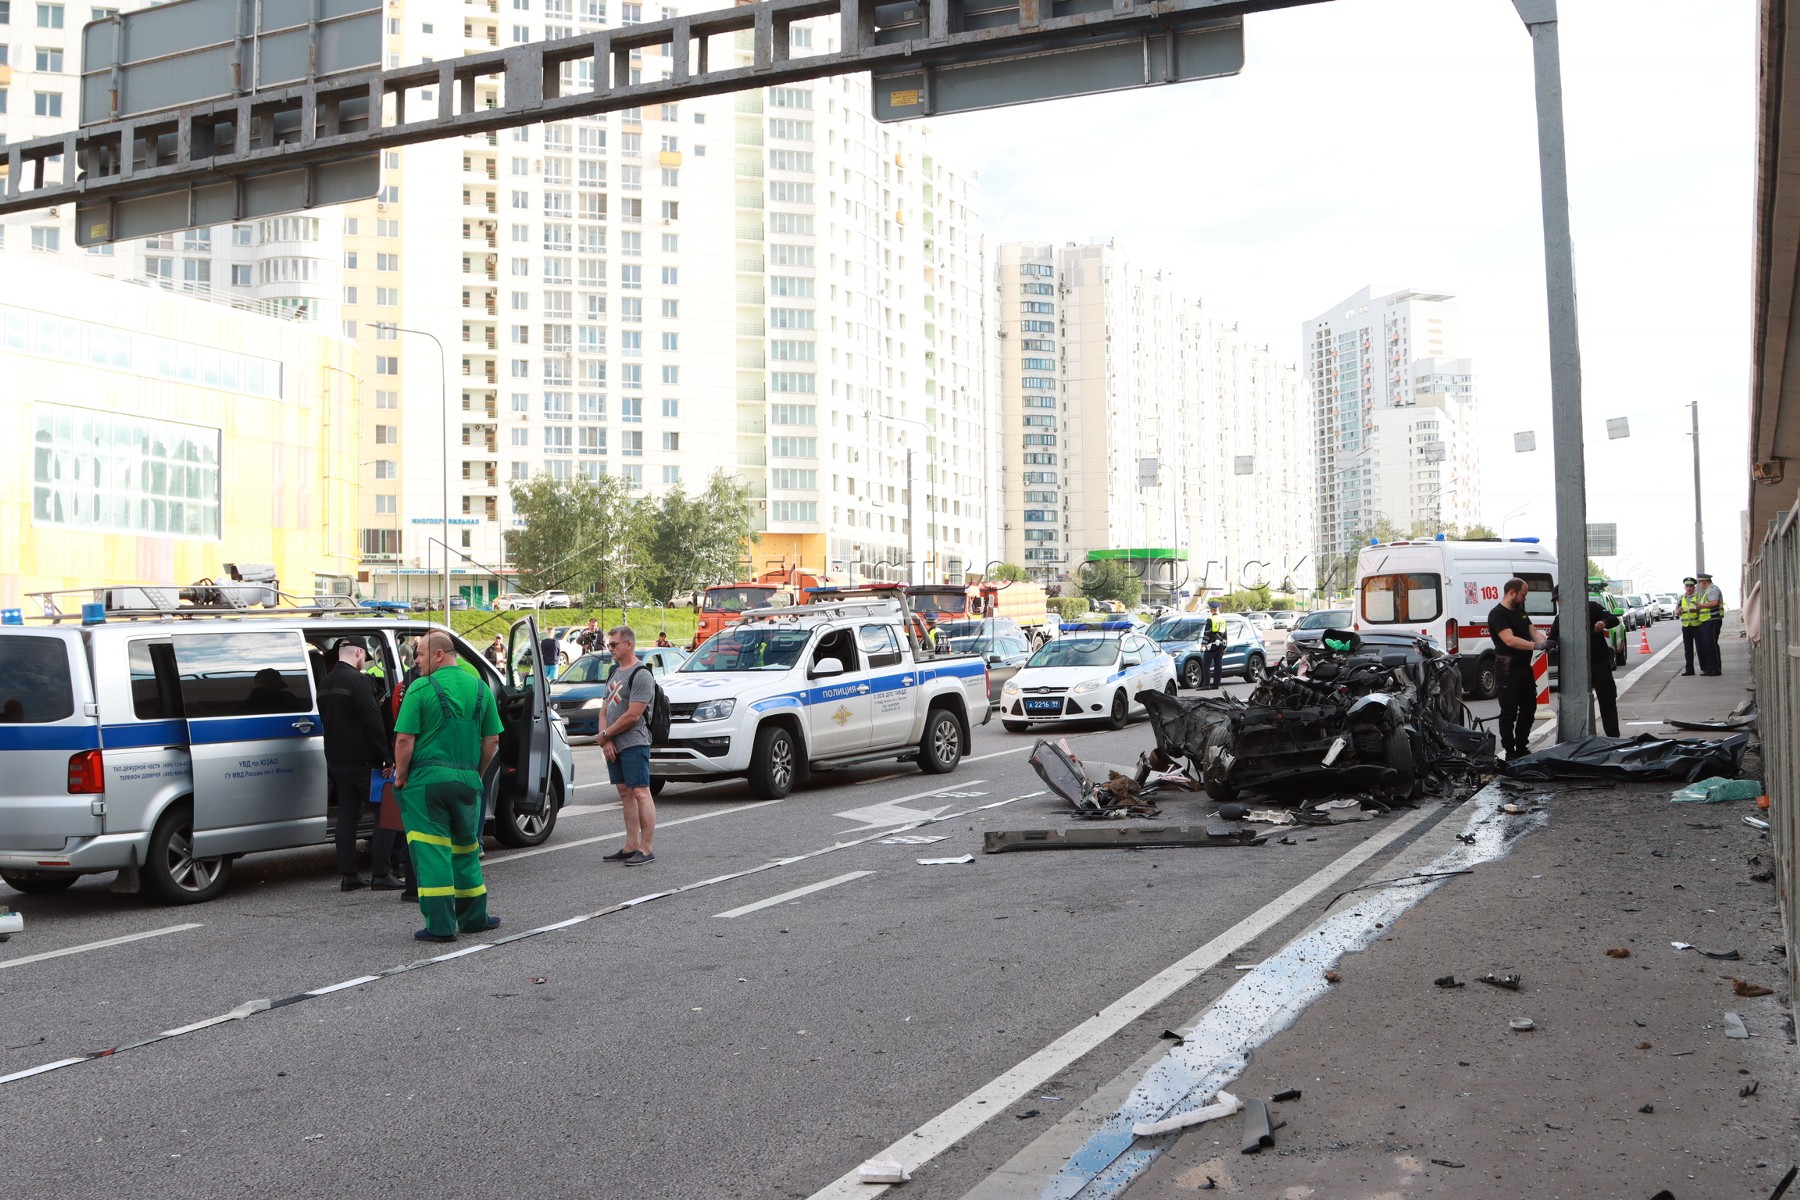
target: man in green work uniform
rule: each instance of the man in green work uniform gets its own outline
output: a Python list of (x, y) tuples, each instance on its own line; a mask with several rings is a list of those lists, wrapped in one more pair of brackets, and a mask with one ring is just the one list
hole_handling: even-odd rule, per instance
[(454, 668), (458, 658), (448, 634), (434, 629), (419, 640), (414, 654), (417, 677), (407, 688), (395, 726), (395, 777), (420, 906), (427, 926), (413, 935), (420, 941), (453, 942), (459, 932), (481, 932), (499, 926), (500, 918), (487, 914), (486, 890), (479, 862), (483, 776), (497, 750), (502, 724), (491, 692), (481, 680)]

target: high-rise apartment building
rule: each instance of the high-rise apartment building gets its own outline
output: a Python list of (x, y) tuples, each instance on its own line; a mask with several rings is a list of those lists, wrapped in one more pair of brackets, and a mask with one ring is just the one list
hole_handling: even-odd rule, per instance
[(1302, 326), (1305, 364), (1314, 400), (1313, 449), (1318, 497), (1315, 537), (1318, 557), (1326, 562), (1349, 551), (1360, 537), (1383, 521), (1402, 531), (1468, 525), (1476, 512), (1479, 464), (1475, 446), (1476, 406), (1470, 361), (1456, 358), (1456, 317), (1453, 298), (1447, 294), (1370, 286), (1363, 289)]
[[(765, 531), (751, 566), (777, 561), (837, 572), (939, 578), (986, 553), (981, 260), (972, 181), (936, 160), (926, 127), (877, 125), (860, 75), (662, 104), (408, 148), (388, 154), (381, 199), (350, 208), (344, 276), (344, 326), (374, 365), (364, 427), (367, 456), (362, 534), (368, 582), (381, 596), (425, 592), (447, 522), (456, 587), (478, 598), (492, 593), (507, 573), (505, 533), (516, 526), (508, 485), (544, 472), (558, 478), (622, 476), (634, 491), (699, 490), (716, 470), (748, 483)], [(663, 19), (675, 10), (607, 0), (466, 0), (454, 10), (415, 2), (389, 5), (390, 65)], [(793, 30), (796, 55), (830, 49), (835, 21)], [(666, 77), (670, 62), (653, 50), (632, 53), (630, 83)], [(591, 87), (587, 64), (571, 64), (565, 88)]]
[(1004, 519), (1003, 555), (1045, 581), (1073, 579), (1089, 559), (1128, 558), (1155, 591), (1171, 586), (1228, 590), (1261, 582), (1309, 585), (1310, 468), (1293, 470), (1305, 455), (1304, 395), (1295, 371), (1160, 276), (1140, 269), (1110, 245), (1014, 243), (998, 247), (994, 279), (1000, 409), (997, 425)]

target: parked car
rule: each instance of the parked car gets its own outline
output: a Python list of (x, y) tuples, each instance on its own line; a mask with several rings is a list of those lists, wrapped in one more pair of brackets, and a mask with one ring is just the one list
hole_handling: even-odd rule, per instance
[[(593, 736), (598, 733), (600, 713), (604, 705), (607, 684), (616, 666), (616, 661), (609, 652), (581, 654), (549, 684), (550, 708), (566, 723), (568, 736)], [(687, 652), (678, 648), (649, 646), (638, 649), (638, 657), (649, 665), (654, 675), (665, 678), (689, 658)]]
[(1677, 614), (1678, 597), (1674, 593), (1657, 594), (1653, 599), (1652, 609), (1656, 620), (1667, 620), (1674, 619)]
[(567, 609), (576, 607), (573, 598), (565, 591), (554, 589), (536, 593), (503, 593), (495, 598), (493, 605), (495, 610), (544, 609)]
[(1290, 663), (1298, 661), (1303, 653), (1316, 646), (1325, 629), (1349, 629), (1355, 614), (1349, 609), (1323, 609), (1309, 612), (1299, 617), (1292, 625), (1284, 660)]
[(1241, 615), (1255, 626), (1261, 632), (1271, 631), (1276, 627), (1273, 615), (1266, 611), (1247, 611)]
[(1623, 616), (1624, 625), (1627, 630), (1633, 630), (1651, 624), (1654, 618), (1650, 610), (1651, 599), (1648, 595), (1634, 593), (1623, 596), (1625, 608)]
[[(1167, 615), (1149, 629), (1147, 636), (1173, 658), (1180, 686), (1199, 688), (1203, 670), (1202, 637), (1209, 617), (1180, 613)], [(1246, 614), (1223, 614), (1227, 624), (1227, 642), (1221, 669), (1221, 677), (1240, 677), (1247, 682), (1256, 683), (1266, 674), (1267, 650), (1260, 631)]]
[(1297, 618), (1295, 613), (1289, 610), (1274, 610), (1270, 613), (1273, 629), (1287, 631), (1292, 629)]
[(988, 676), (988, 692), (990, 704), (998, 704), (1005, 683), (1014, 676), (1030, 657), (1032, 649), (1023, 633), (1002, 633), (991, 636), (969, 636), (940, 639), (940, 646), (955, 654), (979, 654), (987, 664)]
[(1065, 631), (1064, 635), (1043, 645), (1003, 686), (1001, 698), (1002, 725), (1009, 731), (1020, 732), (1032, 725), (1075, 720), (1099, 720), (1114, 730), (1124, 728), (1134, 709), (1143, 710), (1135, 695), (1145, 690), (1176, 694), (1175, 661), (1149, 639), (1128, 628)]

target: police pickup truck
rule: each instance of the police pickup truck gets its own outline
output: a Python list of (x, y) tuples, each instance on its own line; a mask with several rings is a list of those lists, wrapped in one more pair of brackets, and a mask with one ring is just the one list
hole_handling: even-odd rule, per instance
[(652, 748), (652, 783), (744, 776), (758, 798), (783, 798), (811, 772), (875, 760), (916, 761), (926, 774), (952, 772), (969, 746), (971, 713), (988, 716), (986, 665), (979, 656), (926, 655), (914, 649), (902, 601), (858, 600), (756, 610), (739, 623), (710, 637), (679, 669), (662, 680), (671, 713), (667, 743)]

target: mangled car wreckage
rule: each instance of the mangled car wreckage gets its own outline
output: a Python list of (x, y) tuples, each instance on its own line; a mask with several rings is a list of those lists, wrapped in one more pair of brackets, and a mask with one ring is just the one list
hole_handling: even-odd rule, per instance
[(1296, 661), (1275, 669), (1245, 701), (1224, 694), (1185, 699), (1147, 692), (1137, 697), (1151, 715), (1158, 745), (1151, 765), (1166, 770), (1181, 762), (1213, 800), (1225, 802), (1247, 793), (1278, 797), (1356, 791), (1404, 799), (1474, 781), (1477, 772), (1496, 770), (1492, 735), (1470, 727), (1456, 661), (1426, 639), (1400, 634), (1331, 630)]

